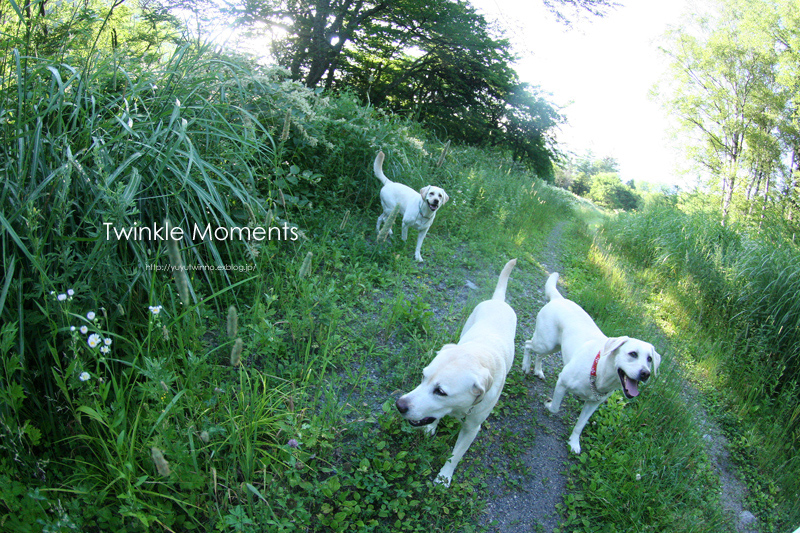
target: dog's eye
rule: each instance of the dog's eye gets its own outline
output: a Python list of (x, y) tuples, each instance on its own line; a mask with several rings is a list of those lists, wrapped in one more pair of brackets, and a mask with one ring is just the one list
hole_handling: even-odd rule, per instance
[(628, 355), (634, 359), (638, 358), (638, 353), (636, 351), (632, 351), (631, 353), (630, 351)]
[(442, 387), (438, 386), (433, 390), (434, 395), (436, 395), (445, 397), (448, 395), (440, 388)]
[(651, 363), (653, 360), (652, 356), (648, 356), (648, 363)]

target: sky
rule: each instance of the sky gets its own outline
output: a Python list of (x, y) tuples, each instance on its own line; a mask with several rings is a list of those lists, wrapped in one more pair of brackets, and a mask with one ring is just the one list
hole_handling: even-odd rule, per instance
[(667, 68), (667, 62), (657, 47), (657, 41), (671, 25), (676, 25), (688, 6), (688, 0), (616, 0), (622, 5), (602, 18), (583, 18), (567, 28), (546, 11), (539, 0), (469, 0), (488, 20), (496, 20), (504, 26), (521, 58), (515, 68), (522, 81), (537, 85), (550, 96), (549, 100), (562, 107), (569, 123), (557, 134), (559, 146), (581, 156), (589, 150), (598, 158), (613, 157), (618, 161), (622, 181), (647, 181), (660, 184), (680, 184), (684, 181), (679, 172), (681, 158), (671, 138), (668, 114), (649, 94)]

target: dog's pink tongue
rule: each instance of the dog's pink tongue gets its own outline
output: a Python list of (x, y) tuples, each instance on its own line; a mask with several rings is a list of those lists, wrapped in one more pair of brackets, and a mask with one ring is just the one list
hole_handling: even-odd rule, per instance
[(639, 395), (638, 385), (638, 381), (630, 379), (628, 376), (625, 376), (625, 381), (626, 389), (628, 393), (631, 397), (635, 397)]

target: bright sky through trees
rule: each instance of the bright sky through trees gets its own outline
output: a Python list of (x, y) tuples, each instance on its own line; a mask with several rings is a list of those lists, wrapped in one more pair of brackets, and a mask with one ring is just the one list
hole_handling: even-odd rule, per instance
[(604, 18), (576, 19), (571, 28), (564, 27), (538, 2), (520, 2), (516, 0), (470, 0), (492, 20), (496, 18), (508, 31), (522, 57), (516, 69), (522, 80), (539, 85), (552, 95), (551, 101), (562, 106), (569, 121), (558, 136), (562, 148), (581, 154), (590, 149), (597, 157), (610, 156), (618, 160), (622, 181), (639, 180), (670, 184), (682, 182), (677, 166), (680, 159), (671, 147), (666, 112), (648, 95), (666, 68), (667, 62), (657, 49), (657, 41), (670, 24), (677, 24), (690, 1), (658, 2), (651, 0), (620, 0), (621, 6)]

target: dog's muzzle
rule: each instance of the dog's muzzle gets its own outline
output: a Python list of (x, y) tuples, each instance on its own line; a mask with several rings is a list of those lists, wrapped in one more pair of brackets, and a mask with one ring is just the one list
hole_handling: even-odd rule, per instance
[[(417, 427), (428, 425), (435, 422), (436, 418), (432, 417), (427, 417), (420, 420), (413, 420), (407, 419), (410, 425)], [(396, 408), (402, 415), (406, 415), (409, 409), (407, 401), (402, 397), (396, 401)]]
[(622, 369), (618, 369), (618, 373), (624, 395), (629, 399), (633, 398), (639, 395), (638, 383), (646, 381), (650, 376), (650, 372), (646, 370), (642, 370), (639, 375), (638, 380), (628, 377)]

